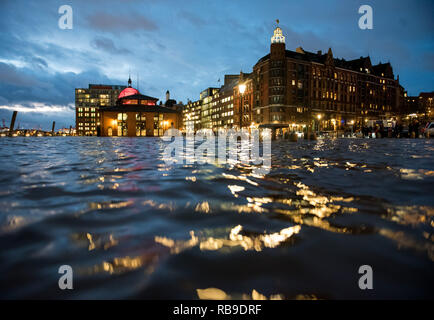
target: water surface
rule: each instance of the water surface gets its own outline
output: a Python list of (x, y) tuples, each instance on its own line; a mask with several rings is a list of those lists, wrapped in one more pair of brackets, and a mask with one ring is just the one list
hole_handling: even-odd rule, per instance
[[(212, 165), (167, 166), (162, 159), (163, 142), (156, 138), (117, 138), (71, 137), (21, 138), (0, 138), (0, 298), (46, 298), (63, 299), (112, 298), (183, 299), (216, 298), (248, 299), (255, 298), (292, 299), (434, 298), (434, 235), (434, 140), (418, 139), (346, 139), (290, 142), (278, 141), (272, 144), (272, 171), (264, 176), (255, 176), (248, 166), (227, 167)], [(58, 268), (66, 263), (74, 269), (74, 289), (62, 291), (58, 287)], [(371, 265), (374, 272), (374, 290), (360, 290), (358, 268), (362, 265)]]

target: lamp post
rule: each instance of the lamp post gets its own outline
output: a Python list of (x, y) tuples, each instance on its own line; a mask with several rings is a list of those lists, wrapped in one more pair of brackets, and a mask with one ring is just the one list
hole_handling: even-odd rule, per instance
[(318, 123), (318, 130), (317, 131), (319, 136), (320, 130), (319, 131), (320, 124), (321, 114), (319, 114), (317, 115)]
[(240, 119), (239, 121), (240, 131), (242, 127), (242, 123), (243, 107), (243, 95), (245, 91), (246, 87), (246, 85), (244, 84), (240, 84), (239, 87), (239, 91), (241, 96), (240, 99), (240, 110), (239, 115)]

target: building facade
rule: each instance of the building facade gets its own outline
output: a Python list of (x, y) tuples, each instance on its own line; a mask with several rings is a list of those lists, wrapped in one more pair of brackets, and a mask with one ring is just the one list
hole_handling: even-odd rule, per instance
[[(392, 117), (398, 114), (404, 102), (404, 91), (399, 82), (399, 75), (396, 80), (390, 63), (372, 64), (369, 56), (351, 60), (347, 60), (334, 57), (331, 47), (326, 53), (319, 51), (315, 53), (307, 51), (300, 47), (293, 51), (286, 49), (285, 38), (281, 29), (277, 26), (271, 39), (270, 53), (259, 59), (253, 67), (252, 73), (243, 73), (225, 76), (225, 85), (218, 89), (209, 88), (201, 92), (199, 101), (188, 104), (183, 113), (184, 122), (194, 122), (195, 130), (202, 128), (218, 129), (216, 128), (264, 127), (283, 130), (309, 128), (317, 130), (337, 130), (352, 126), (361, 126), (365, 121)], [(200, 113), (196, 110), (200, 104)]]
[(239, 84), (239, 75), (225, 75), (224, 84), (219, 88), (209, 87), (201, 92), (199, 100), (193, 102), (189, 101), (182, 111), (183, 127), (183, 131), (188, 129), (196, 131), (202, 129), (210, 129), (217, 130), (220, 128), (228, 129), (233, 127), (235, 123), (234, 106), (234, 90)]
[(224, 82), (223, 86), (214, 94), (212, 106), (211, 111), (211, 117), (212, 129), (216, 130), (221, 128), (224, 129), (232, 128), (234, 124), (234, 88), (238, 85), (239, 79), (239, 75), (225, 75)]
[(101, 106), (106, 106), (115, 105), (121, 91), (125, 89), (127, 86), (116, 85), (89, 84), (89, 88), (79, 88), (75, 89), (76, 125), (76, 131), (77, 135), (97, 135), (97, 128), (100, 124), (99, 117), (100, 119), (99, 108)]
[(212, 129), (212, 110), (216, 103), (216, 95), (218, 94), (219, 90), (220, 89), (211, 87), (204, 90), (200, 93), (200, 100), (202, 101), (201, 112), (201, 128), (204, 129)]
[(200, 129), (201, 129), (201, 118), (202, 100), (198, 100), (193, 102), (189, 101), (182, 111), (182, 116), (183, 130), (186, 131), (188, 127), (191, 130), (196, 131)]
[[(390, 116), (398, 111), (399, 103), (399, 79), (395, 79), (390, 63), (372, 65), (369, 57), (363, 57), (353, 60), (347, 60), (334, 58), (331, 48), (324, 55), (320, 50), (316, 53), (308, 52), (299, 47), (295, 51), (285, 50), (285, 39), (280, 28), (277, 27), (271, 40), (270, 53), (257, 61), (250, 77), (253, 90), (248, 94), (253, 106), (252, 110), (253, 121), (264, 127), (285, 128), (295, 125), (302, 125), (324, 130), (334, 130), (358, 123), (362, 123), (366, 119), (377, 119)], [(243, 127), (248, 124), (243, 122)]]
[[(127, 136), (127, 137), (162, 136), (167, 129), (179, 129), (181, 126), (181, 112), (177, 110), (176, 103), (170, 103), (170, 107), (160, 104), (156, 104), (159, 99), (141, 94), (137, 89), (131, 87), (131, 81), (129, 80), (129, 86), (120, 92), (115, 104), (110, 106), (100, 106), (99, 111), (100, 116), (99, 121), (100, 125), (96, 128), (99, 136), (109, 137), (116, 136), (120, 137)], [(165, 101), (168, 102), (169, 98)]]

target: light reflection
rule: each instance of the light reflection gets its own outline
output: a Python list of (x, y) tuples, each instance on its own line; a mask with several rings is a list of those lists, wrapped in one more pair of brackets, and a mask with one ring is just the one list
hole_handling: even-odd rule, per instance
[(104, 209), (118, 209), (128, 207), (134, 204), (135, 203), (131, 200), (127, 201), (113, 201), (97, 202), (93, 202), (89, 203), (89, 208), (91, 209), (95, 209), (99, 210)]
[(401, 231), (394, 231), (387, 229), (380, 229), (379, 234), (396, 242), (398, 246), (398, 249), (404, 248), (408, 248), (423, 252), (425, 252), (431, 261), (434, 261), (434, 244), (428, 242), (422, 243), (407, 235)]
[(175, 209), (175, 205), (171, 202), (165, 203), (159, 203), (153, 200), (146, 200), (141, 203), (145, 206), (149, 206), (156, 209), (164, 210), (168, 210), (172, 213)]
[(228, 187), (231, 192), (234, 196), (234, 197), (238, 197), (238, 192), (241, 192), (245, 190), (245, 187), (236, 185), (228, 185)]
[(258, 186), (258, 183), (253, 181), (249, 179), (244, 175), (236, 176), (224, 173), (223, 172), (222, 176), (228, 179), (244, 181), (254, 186)]
[(387, 208), (388, 215), (391, 217), (391, 220), (404, 225), (410, 225), (415, 227), (419, 224), (426, 224), (429, 220), (433, 221), (434, 217), (434, 208), (426, 206), (396, 206)]
[(211, 287), (212, 288), (200, 289), (196, 289), (197, 294), (199, 299), (204, 300), (230, 300), (234, 299), (238, 300), (242, 299), (243, 300), (283, 300), (285, 297), (281, 294), (271, 294), (268, 298), (263, 294), (259, 293), (257, 290), (253, 289), (251, 294), (233, 294), (229, 295), (224, 291), (220, 289)]
[(149, 274), (149, 273), (153, 272), (155, 266), (158, 261), (158, 254), (149, 254), (145, 255), (133, 257), (128, 256), (122, 257), (117, 257), (110, 261), (104, 261), (101, 263), (93, 266), (89, 268), (82, 268), (78, 270), (79, 274), (91, 275), (96, 274), (102, 273), (115, 274), (121, 274), (139, 269), (140, 268), (146, 268), (145, 272)]
[(199, 202), (195, 208), (196, 213), (197, 212), (210, 213), (211, 210), (210, 209), (209, 203), (207, 201), (203, 201), (205, 202), (200, 203)]
[(87, 246), (89, 252), (90, 251), (101, 249), (107, 250), (119, 244), (119, 241), (111, 234), (105, 235), (107, 234), (96, 234), (92, 235), (91, 233), (75, 233), (70, 236), (72, 240), (77, 246), (82, 247)]
[(434, 171), (421, 169), (418, 170), (412, 169), (401, 168), (399, 171), (402, 179), (411, 180), (423, 180), (424, 178), (424, 176), (434, 176)]
[(177, 254), (187, 249), (191, 248), (195, 246), (199, 243), (199, 239), (194, 235), (194, 231), (190, 231), (190, 233), (191, 239), (187, 240), (188, 241), (178, 240), (174, 240), (169, 238), (157, 236), (155, 236), (154, 240), (155, 242), (167, 247), (170, 248), (170, 252), (173, 254)]
[(187, 249), (197, 246), (203, 251), (213, 251), (218, 250), (224, 247), (234, 247), (239, 246), (246, 250), (262, 251), (263, 248), (276, 248), (295, 234), (299, 233), (301, 226), (298, 225), (286, 228), (278, 232), (269, 234), (249, 235), (244, 235), (241, 233), (242, 229), (242, 225), (238, 225), (230, 230), (228, 238), (199, 237), (195, 235), (194, 231), (190, 231), (191, 240), (175, 240), (165, 237), (156, 236), (154, 240), (158, 243), (169, 248), (171, 253), (177, 254)]

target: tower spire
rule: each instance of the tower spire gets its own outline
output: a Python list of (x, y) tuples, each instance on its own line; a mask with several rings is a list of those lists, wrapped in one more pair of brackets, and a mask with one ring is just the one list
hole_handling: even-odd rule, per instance
[(283, 35), (282, 30), (279, 26), (279, 19), (276, 19), (276, 21), (277, 25), (274, 31), (274, 33), (272, 37), (271, 38), (271, 43), (285, 43), (285, 38)]

